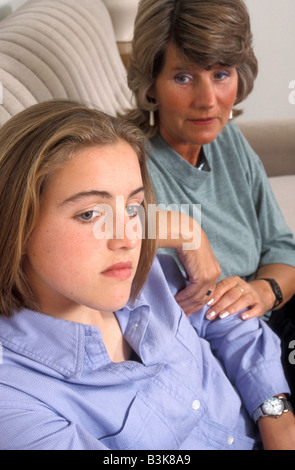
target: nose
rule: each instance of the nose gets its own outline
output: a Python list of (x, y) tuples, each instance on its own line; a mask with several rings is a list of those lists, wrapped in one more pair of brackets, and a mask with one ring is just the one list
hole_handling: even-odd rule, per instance
[(131, 250), (137, 247), (140, 242), (141, 244), (142, 232), (141, 225), (139, 219), (135, 220), (125, 215), (126, 216), (116, 217), (114, 221), (113, 232), (113, 237), (108, 240), (108, 248), (111, 250)]
[(197, 108), (212, 109), (216, 104), (216, 92), (214, 84), (210, 76), (205, 73), (199, 79), (195, 86), (194, 93), (194, 106), (199, 107)]

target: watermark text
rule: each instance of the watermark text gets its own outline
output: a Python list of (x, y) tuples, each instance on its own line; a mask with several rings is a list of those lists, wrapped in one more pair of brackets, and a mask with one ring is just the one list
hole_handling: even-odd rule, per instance
[(142, 205), (132, 205), (125, 207), (124, 196), (117, 196), (114, 205), (104, 204), (96, 205), (91, 212), (92, 212), (96, 220), (94, 224), (93, 231), (94, 237), (99, 240), (108, 239), (114, 239), (118, 240), (126, 238), (130, 240), (142, 239), (146, 238), (150, 239), (171, 240), (180, 240), (182, 244), (181, 248), (184, 250), (191, 250), (199, 248), (201, 241), (201, 206), (195, 203), (192, 208), (192, 218), (188, 216), (189, 210), (189, 204), (171, 204), (167, 206), (163, 204), (148, 204), (147, 212)]
[(292, 340), (289, 344), (289, 349), (292, 349), (293, 350), (289, 355), (288, 359), (290, 364), (293, 365), (295, 365), (295, 340)]
[(295, 105), (295, 80), (291, 80), (293, 81), (290, 81), (289, 85), (289, 89), (292, 89), (291, 93), (289, 95), (289, 103), (293, 105)]

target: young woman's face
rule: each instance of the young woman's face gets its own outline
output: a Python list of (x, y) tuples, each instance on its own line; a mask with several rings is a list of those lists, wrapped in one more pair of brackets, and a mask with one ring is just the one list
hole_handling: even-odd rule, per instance
[(137, 268), (141, 246), (141, 224), (137, 214), (144, 197), (143, 183), (137, 156), (133, 149), (124, 140), (109, 146), (87, 148), (78, 152), (64, 167), (56, 171), (46, 182), (42, 196), (39, 219), (30, 239), (24, 259), (24, 268), (40, 306), (40, 311), (56, 316), (63, 316), (79, 310), (84, 306), (97, 310), (110, 312), (122, 308), (129, 298), (131, 286)]
[(194, 64), (188, 63), (181, 59), (176, 48), (173, 44), (168, 44), (164, 66), (149, 94), (153, 97), (158, 104), (159, 129), (162, 136), (175, 150), (182, 154), (186, 146), (200, 146), (212, 142), (221, 131), (227, 122), (235, 101), (238, 89), (238, 75), (235, 67), (216, 66), (208, 70), (203, 69)]

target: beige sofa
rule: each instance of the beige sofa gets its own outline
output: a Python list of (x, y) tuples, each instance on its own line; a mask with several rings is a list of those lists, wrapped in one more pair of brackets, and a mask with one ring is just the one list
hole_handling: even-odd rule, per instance
[[(13, 115), (32, 104), (54, 98), (66, 98), (82, 100), (92, 103), (111, 114), (130, 106), (131, 96), (127, 85), (126, 72), (118, 52), (113, 29), (109, 14), (101, 0), (29, 0), (25, 5), (0, 22), (0, 82), (3, 88), (2, 106), (0, 104), (0, 125)], [(289, 120), (259, 121), (251, 122), (237, 121), (238, 125), (262, 160), (279, 203), (289, 225), (295, 234), (295, 119)]]

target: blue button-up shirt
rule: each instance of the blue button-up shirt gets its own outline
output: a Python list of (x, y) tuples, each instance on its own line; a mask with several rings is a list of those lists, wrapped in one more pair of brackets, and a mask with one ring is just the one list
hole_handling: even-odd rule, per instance
[(161, 257), (155, 260), (148, 280), (139, 300), (116, 313), (125, 337), (139, 358), (120, 363), (113, 363), (107, 354), (100, 330), (96, 327), (67, 321), (27, 310), (14, 314), (12, 318), (0, 317), (0, 339), (2, 346), (2, 363), (0, 367), (0, 449), (73, 449), (77, 450), (122, 449), (174, 450), (211, 449), (252, 449), (258, 444), (257, 430), (250, 416), (263, 401), (275, 394), (289, 391), (281, 368), (279, 341), (264, 322), (256, 319), (243, 322), (237, 316), (211, 322), (205, 319), (206, 308), (187, 319), (173, 298), (183, 284), (183, 280), (172, 258)]

